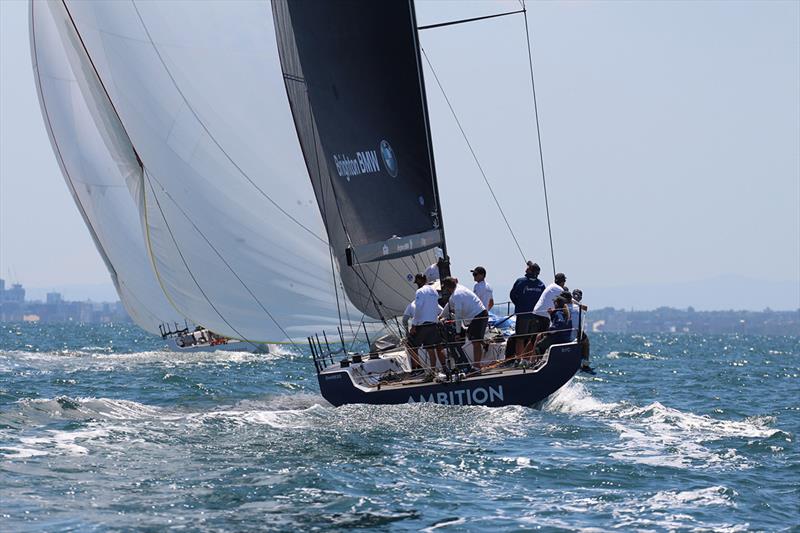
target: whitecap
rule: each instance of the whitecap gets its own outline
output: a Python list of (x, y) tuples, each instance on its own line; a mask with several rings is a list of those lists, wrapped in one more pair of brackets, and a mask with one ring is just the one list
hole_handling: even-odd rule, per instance
[(727, 448), (723, 451), (713, 451), (706, 447), (707, 443), (727, 438), (767, 438), (780, 433), (779, 429), (766, 427), (775, 419), (765, 418), (746, 419), (742, 421), (721, 420), (664, 406), (658, 401), (643, 407), (628, 407), (617, 411), (617, 419), (607, 422), (610, 427), (619, 432), (621, 440), (609, 455), (617, 459), (642, 464), (680, 468), (697, 467), (746, 468), (750, 466), (746, 459), (738, 455), (735, 449)]
[(542, 411), (559, 412), (569, 414), (582, 414), (594, 412), (599, 413), (608, 413), (619, 405), (615, 403), (604, 403), (595, 399), (582, 383), (571, 380), (552, 395), (541, 405)]
[(705, 488), (683, 491), (660, 491), (648, 499), (646, 503), (652, 509), (668, 509), (694, 507), (702, 507), (710, 505), (722, 505), (735, 507), (736, 505), (732, 498), (739, 494), (734, 491), (732, 491), (723, 486), (713, 486)]
[[(48, 452), (32, 448), (26, 448), (10, 446), (2, 446), (0, 449), (0, 455), (3, 455), (5, 459), (11, 460), (31, 458), (32, 457), (43, 456), (48, 455)], [(5, 453), (8, 451), (13, 453)]]
[(421, 530), (422, 532), (429, 533), (437, 529), (450, 527), (453, 526), (460, 526), (466, 523), (466, 519), (459, 517), (453, 518), (445, 519), (430, 526)]

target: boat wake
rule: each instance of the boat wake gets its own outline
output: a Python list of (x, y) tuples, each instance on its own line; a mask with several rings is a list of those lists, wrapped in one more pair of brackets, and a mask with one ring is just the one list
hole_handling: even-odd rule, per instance
[(743, 439), (749, 444), (791, 438), (791, 435), (773, 426), (776, 421), (774, 417), (765, 416), (748, 418), (741, 420), (725, 420), (672, 408), (657, 402), (641, 407), (632, 405), (626, 402), (605, 403), (595, 399), (582, 383), (573, 380), (555, 394), (542, 405), (542, 411), (587, 417), (614, 431), (619, 437), (607, 445), (606, 453), (610, 458), (630, 463), (679, 468), (747, 468), (751, 465), (736, 449)]
[(68, 350), (45, 352), (17, 351), (0, 351), (0, 373), (13, 371), (23, 366), (38, 368), (58, 367), (73, 370), (109, 371), (117, 367), (158, 364), (167, 367), (180, 365), (229, 364), (276, 362), (284, 359), (293, 353), (281, 348), (267, 353), (233, 352), (221, 350), (210, 352), (198, 352), (148, 351), (121, 353), (110, 353), (106, 350), (102, 351)]

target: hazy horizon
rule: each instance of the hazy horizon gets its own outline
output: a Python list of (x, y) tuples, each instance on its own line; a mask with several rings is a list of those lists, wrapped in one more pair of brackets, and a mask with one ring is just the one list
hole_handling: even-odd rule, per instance
[[(627, 310), (648, 311), (661, 307), (684, 309), (691, 307), (698, 311), (761, 311), (768, 309), (775, 311), (800, 311), (800, 306), (792, 302), (791, 289), (794, 282), (765, 282), (739, 276), (720, 276), (713, 279), (689, 281), (685, 283), (595, 287), (572, 285), (584, 291), (584, 302), (594, 309), (610, 307)], [(66, 301), (78, 301), (111, 302), (119, 299), (111, 282), (105, 283), (51, 286), (43, 287), (25, 287), (27, 300), (45, 300), (47, 292), (59, 292)], [(735, 296), (721, 299), (707, 299), (707, 293), (722, 293), (725, 286), (750, 286), (758, 290), (749, 307), (740, 307)], [(509, 287), (505, 284), (493, 286), (497, 304), (508, 301)], [(658, 294), (658, 304), (651, 304)], [(494, 312), (502, 314), (500, 307)]]
[[(800, 2), (658, 2), (645, 3), (579, 2), (530, 3), (529, 8), (543, 145), (553, 223), (557, 268), (567, 273), (569, 286), (585, 289), (589, 305), (650, 309), (676, 302), (699, 309), (798, 309), (800, 303)], [(27, 29), (27, 1), (2, 1), (0, 9), (0, 277), (43, 292), (81, 286), (113, 291), (110, 279), (64, 183), (43, 124), (33, 80)], [(541, 263), (545, 282), (552, 278), (544, 217), (522, 18), (514, 17), (421, 32), (421, 42), (454, 105), (527, 257)], [(468, 270), (479, 264), (486, 266), (498, 300), (505, 300), (510, 285), (525, 267), (477, 171), (429, 70), (425, 71), (443, 213), (454, 272), (463, 282), (470, 280)], [(518, 3), (416, 2), (420, 25), (515, 9)]]

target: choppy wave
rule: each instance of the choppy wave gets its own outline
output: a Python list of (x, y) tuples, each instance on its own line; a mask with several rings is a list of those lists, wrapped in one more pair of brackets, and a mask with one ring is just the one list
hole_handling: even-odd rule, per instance
[[(726, 339), (717, 356), (710, 342), (702, 346), (703, 361), (681, 336), (666, 339), (593, 336), (596, 358), (597, 376), (576, 378), (535, 409), (516, 407), (493, 409), (480, 406), (414, 405), (332, 407), (320, 396), (310, 361), (278, 346), (267, 355), (236, 352), (186, 353), (128, 349), (136, 339), (110, 345), (86, 335), (63, 350), (37, 347), (0, 349), (0, 495), (10, 530), (106, 529), (162, 528), (170, 520), (179, 527), (211, 530), (368, 528), (410, 530), (514, 530), (530, 528), (599, 530), (776, 530), (797, 522), (792, 506), (799, 494), (800, 454), (792, 428), (800, 427), (800, 412), (794, 402), (800, 356), (790, 341)], [(716, 372), (697, 374), (695, 367), (713, 364)], [(746, 353), (747, 366), (731, 366)]]
[(779, 436), (791, 439), (791, 435), (773, 426), (776, 418), (767, 416), (736, 420), (718, 419), (664, 406), (659, 402), (640, 407), (625, 402), (607, 403), (599, 401), (579, 382), (571, 381), (543, 404), (542, 410), (590, 417), (619, 433), (619, 440), (609, 447), (609, 456), (619, 460), (650, 465), (679, 468), (746, 468), (750, 466), (749, 462), (737, 452), (735, 446), (711, 450), (707, 445), (716, 441), (733, 439), (743, 443), (753, 439), (768, 439)]

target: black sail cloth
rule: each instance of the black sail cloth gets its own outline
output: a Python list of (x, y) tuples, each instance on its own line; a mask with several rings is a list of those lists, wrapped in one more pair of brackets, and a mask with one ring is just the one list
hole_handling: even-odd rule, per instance
[(413, 3), (403, 0), (375, 2), (360, 0), (321, 2), (310, 0), (274, 0), (273, 7), (280, 58), (297, 132), (328, 234), (348, 296), (363, 311), (376, 318), (400, 314), (414, 293), (413, 274), (436, 261), (431, 249), (443, 246), (432, 153), (417, 40)]

